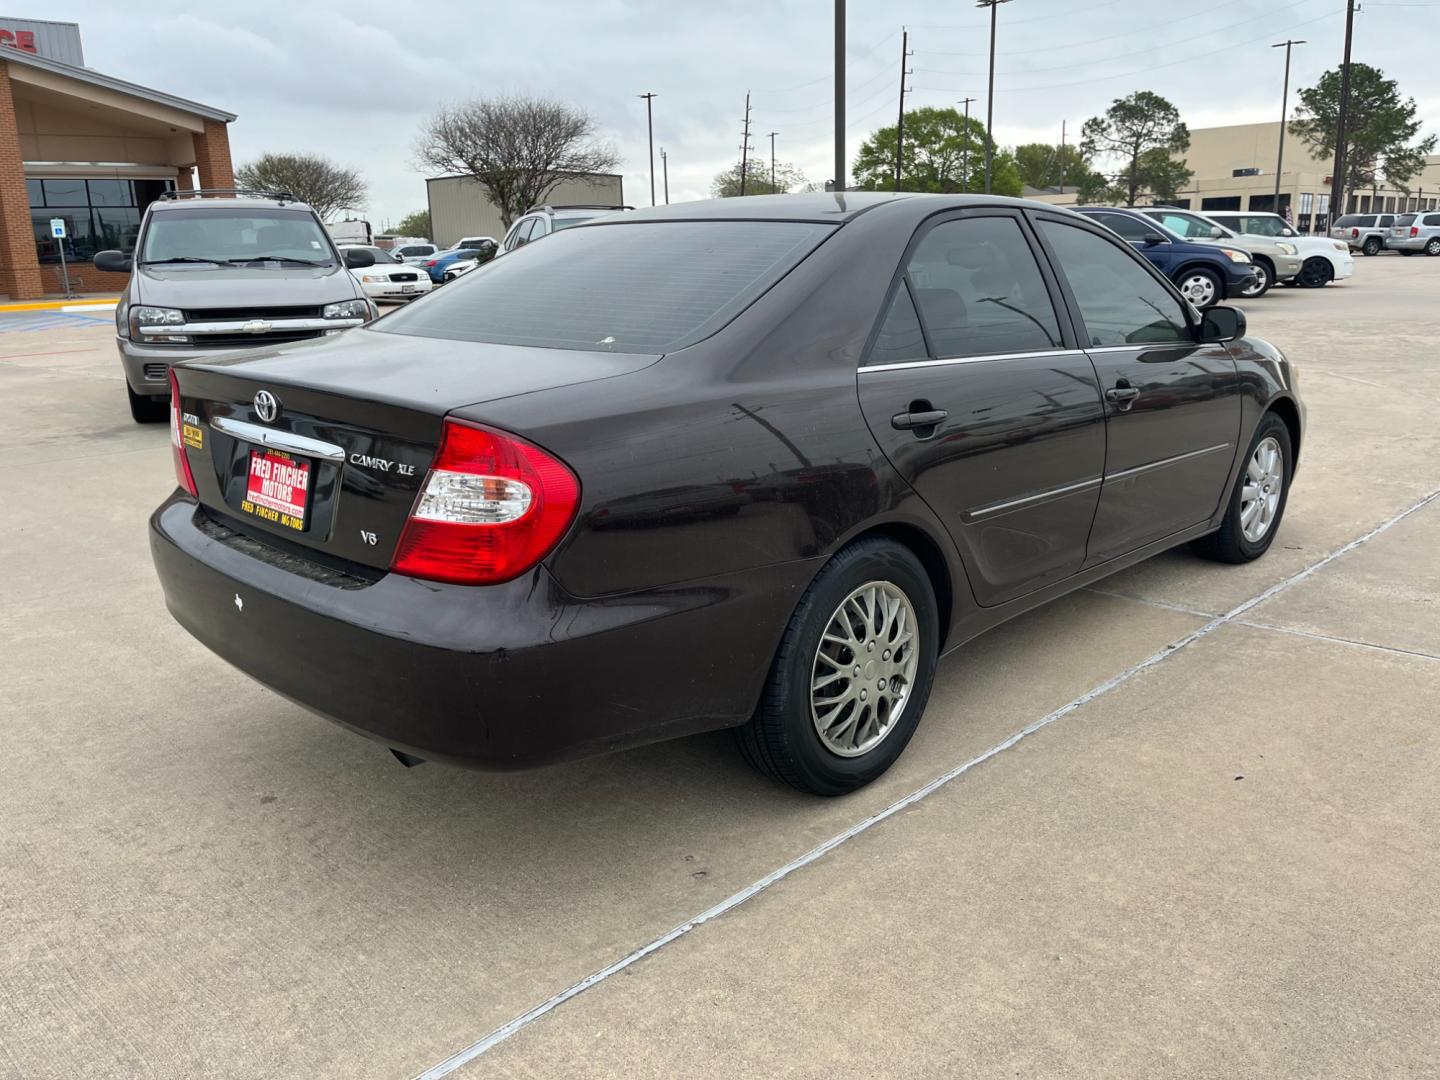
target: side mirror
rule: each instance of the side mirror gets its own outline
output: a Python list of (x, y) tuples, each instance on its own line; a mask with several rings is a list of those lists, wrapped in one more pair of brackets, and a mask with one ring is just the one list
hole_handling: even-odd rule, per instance
[(133, 265), (133, 257), (119, 250), (104, 250), (97, 253), (93, 259), (93, 264), (97, 270), (120, 273), (128, 273), (132, 271)]
[(1200, 341), (1206, 343), (1233, 341), (1245, 335), (1247, 326), (1245, 315), (1241, 310), (1226, 306), (1216, 305), (1207, 310), (1203, 315), (1200, 327)]
[(1218, 239), (1224, 237), (1225, 233), (1223, 229), (1218, 226), (1211, 226), (1209, 230), (1209, 236), (1213, 239)]
[(1299, 234), (1292, 228), (1287, 227), (1282, 230), (1281, 235), (1287, 237), (1293, 237)]
[(1143, 242), (1146, 247), (1152, 247), (1166, 242), (1164, 237), (1156, 233), (1147, 233), (1143, 238)]
[(369, 251), (358, 249), (350, 249), (343, 254), (344, 263), (347, 269), (360, 269), (373, 266), (375, 262), (374, 257)]

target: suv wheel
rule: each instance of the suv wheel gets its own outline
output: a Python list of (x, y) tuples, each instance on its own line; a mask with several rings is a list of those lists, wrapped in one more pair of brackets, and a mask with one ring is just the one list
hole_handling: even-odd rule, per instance
[(1429, 239), (1425, 247), (1425, 253), (1429, 256), (1440, 256), (1440, 235)]
[(1383, 245), (1379, 237), (1370, 236), (1364, 242), (1362, 248), (1363, 253), (1367, 256), (1376, 256), (1380, 251)]
[(1184, 272), (1177, 283), (1182, 294), (1200, 310), (1204, 311), (1218, 302), (1224, 296), (1224, 285), (1218, 274), (1208, 269), (1197, 267)]
[(1269, 263), (1263, 260), (1256, 259), (1253, 265), (1257, 275), (1257, 284), (1242, 291), (1241, 296), (1248, 299), (1259, 298), (1269, 291), (1273, 282), (1273, 272)]
[(1320, 256), (1315, 256), (1305, 261), (1297, 278), (1298, 284), (1304, 288), (1318, 288), (1327, 285), (1334, 277), (1334, 269), (1328, 260)]
[(126, 381), (126, 389), (130, 410), (133, 420), (139, 423), (157, 423), (166, 422), (169, 418), (169, 398), (136, 394)]
[(927, 703), (936, 663), (939, 632), (937, 605), (928, 574), (909, 549), (889, 539), (863, 539), (838, 552), (806, 590), (782, 638), (754, 717), (735, 733), (743, 755), (756, 769), (806, 792), (832, 796), (854, 791), (877, 778), (900, 756), (916, 728)]

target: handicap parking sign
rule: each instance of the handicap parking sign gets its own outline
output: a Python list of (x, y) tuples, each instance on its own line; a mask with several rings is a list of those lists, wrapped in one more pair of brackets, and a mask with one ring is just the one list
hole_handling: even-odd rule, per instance
[(51, 218), (50, 223), (51, 232), (53, 238), (61, 239), (66, 237), (66, 228), (64, 219), (58, 218)]

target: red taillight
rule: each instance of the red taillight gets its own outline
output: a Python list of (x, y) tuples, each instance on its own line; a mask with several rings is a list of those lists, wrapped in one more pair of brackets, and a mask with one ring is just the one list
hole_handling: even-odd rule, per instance
[(169, 380), (171, 393), (170, 416), (171, 438), (177, 483), (192, 496), (198, 496), (197, 488), (190, 468), (181, 437), (181, 414), (180, 397), (176, 375), (172, 369), (169, 373)]
[(1351, 228), (1351, 238), (1358, 238), (1359, 234), (1358, 228)]
[(1413, 225), (1410, 229), (1409, 236), (1412, 238), (1419, 236), (1419, 228)]
[(439, 450), (397, 546), (390, 569), (408, 576), (468, 585), (495, 584), (510, 580), (532, 568), (552, 550), (573, 521), (579, 502), (579, 481), (564, 463), (538, 447), (512, 435), (460, 421), (446, 420)]
[(427, 267), (433, 267), (437, 265), (438, 261), (437, 259), (431, 259), (425, 261), (424, 265)]

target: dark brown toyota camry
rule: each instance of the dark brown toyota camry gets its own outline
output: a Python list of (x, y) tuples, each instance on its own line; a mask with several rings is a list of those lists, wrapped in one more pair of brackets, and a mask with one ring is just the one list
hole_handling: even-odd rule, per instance
[(1201, 316), (1122, 239), (1079, 215), (1033, 203), (978, 196), (815, 194), (689, 203), (597, 220), (513, 252), (404, 310), (338, 338), (176, 366), (171, 426), (180, 488), (152, 516), (152, 550), (170, 610), (182, 625), (222, 657), (290, 699), (414, 757), (499, 768), (525, 767), (728, 726), (755, 766), (806, 791), (838, 795), (875, 779), (901, 754), (924, 713), (938, 657), (999, 622), (1182, 542), (1227, 563), (1258, 558), (1276, 537), (1301, 444), (1303, 413), (1290, 363), (1225, 306)]

